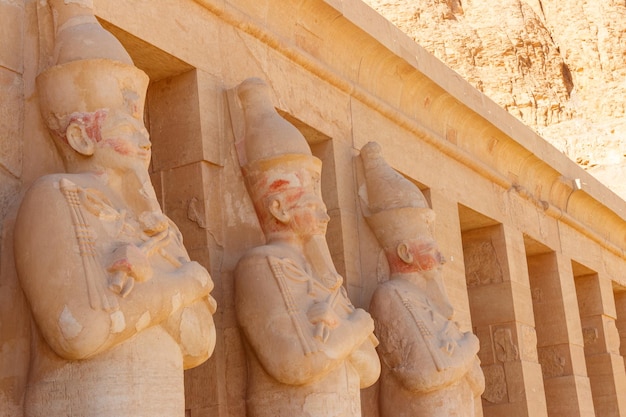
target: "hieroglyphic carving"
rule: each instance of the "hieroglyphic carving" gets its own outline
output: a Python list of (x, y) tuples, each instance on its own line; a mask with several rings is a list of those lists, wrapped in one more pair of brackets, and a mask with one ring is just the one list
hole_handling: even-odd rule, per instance
[(536, 331), (534, 327), (525, 325), (521, 325), (521, 350), (520, 354), (522, 360), (534, 362), (536, 363), (538, 360), (537, 343), (537, 335)]
[(382, 157), (379, 144), (369, 143), (361, 151), (365, 175), (365, 186), (361, 188), (360, 194), (364, 201), (363, 210), (365, 217), (385, 252), (389, 265), (390, 279), (377, 287), (371, 300), (370, 311), (376, 322), (376, 332), (381, 342), (378, 349), (382, 363), (379, 404), (381, 417), (414, 416), (474, 416), (474, 405), (484, 388), (484, 380), (477, 354), (479, 346), (478, 339), (470, 332), (462, 332), (452, 319), (453, 311), (444, 287), (441, 271), (444, 260), (433, 237), (432, 226), (435, 212), (429, 208), (424, 196), (417, 187), (392, 169)]
[(259, 79), (248, 79), (238, 86), (237, 91), (245, 115), (245, 134), (237, 145), (240, 162), (248, 190), (267, 241), (266, 245), (251, 249), (240, 260), (235, 271), (235, 303), (237, 318), (246, 343), (248, 370), (247, 403), (248, 415), (264, 417), (305, 415), (355, 417), (360, 416), (360, 389), (373, 384), (379, 376), (380, 364), (374, 348), (377, 342), (373, 334), (373, 320), (364, 310), (353, 307), (342, 285), (343, 279), (335, 270), (325, 238), (326, 226), (329, 220), (321, 194), (320, 181), (321, 161), (313, 156), (302, 134), (277, 113), (271, 102), (267, 85)]
[(543, 377), (544, 379), (549, 378), (563, 376), (565, 371), (566, 359), (559, 351), (558, 347), (552, 346), (539, 348), (538, 359), (541, 365)]
[(485, 389), (482, 398), (490, 403), (497, 404), (508, 402), (508, 396), (507, 383), (504, 368), (502, 365), (498, 364), (482, 367), (485, 378)]
[(519, 350), (513, 339), (511, 328), (501, 328), (503, 327), (494, 329), (493, 336), (496, 358), (502, 362), (511, 362), (519, 359)]
[(14, 242), (16, 267), (21, 285), (31, 307), (36, 330), (33, 342), (33, 356), (25, 398), (25, 415), (29, 417), (58, 416), (91, 416), (98, 417), (128, 415), (184, 416), (183, 370), (203, 363), (214, 349), (215, 335), (212, 314), (217, 306), (209, 294), (213, 286), (207, 270), (190, 260), (177, 227), (163, 214), (149, 179), (150, 141), (143, 123), (143, 110), (148, 77), (133, 65), (131, 59), (116, 39), (102, 28), (93, 15), (90, 1), (50, 0), (57, 28), (55, 64), (37, 77), (41, 113), (63, 158), (67, 172), (45, 176), (36, 181), (25, 195), (16, 221)]
[(599, 335), (598, 329), (595, 327), (585, 327), (582, 329), (584, 345), (586, 347), (596, 343), (598, 341)]
[(503, 271), (498, 259), (495, 247), (491, 241), (481, 241), (479, 242), (470, 242), (464, 246), (464, 259), (466, 268), (467, 284), (470, 287), (502, 282), (503, 278)]

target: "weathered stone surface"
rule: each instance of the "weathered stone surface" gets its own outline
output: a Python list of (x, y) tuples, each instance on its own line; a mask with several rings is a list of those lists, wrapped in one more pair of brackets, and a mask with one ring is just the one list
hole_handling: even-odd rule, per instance
[(2, 0), (0, 3), (0, 39), (2, 39), (2, 48), (0, 48), (0, 66), (20, 74), (23, 70), (24, 25), (24, 1), (14, 0)]
[(480, 340), (470, 332), (462, 332), (452, 318), (454, 312), (443, 283), (442, 267), (445, 261), (434, 238), (433, 223), (436, 215), (417, 186), (392, 169), (382, 156), (380, 145), (372, 141), (361, 149), (366, 184), (361, 188), (362, 208), (365, 218), (385, 253), (389, 266), (389, 280), (379, 285), (373, 295), (370, 307), (380, 341), (378, 350), (382, 364), (379, 402), (381, 417), (412, 416), (422, 413), (428, 416), (474, 417), (474, 403), (484, 391), (484, 377), (477, 355)]
[[(20, 321), (32, 316), (32, 333), (12, 342), (31, 346), (29, 369), (14, 376), (27, 379), (25, 391), (6, 383), (4, 368), (0, 380), (1, 396), (20, 396), (11, 406), (23, 400), (26, 416), (126, 415), (182, 416), (184, 411), (184, 370), (203, 364), (213, 351), (216, 337), (212, 316), (217, 306), (209, 294), (214, 285), (206, 269), (189, 258), (178, 227), (162, 212), (148, 174), (152, 146), (142, 118), (149, 77), (133, 65), (132, 61), (117, 39), (103, 29), (94, 17), (90, 0), (50, 0), (57, 28), (54, 64), (36, 76), (41, 115), (64, 160), (66, 171), (42, 176), (26, 192), (15, 221), (13, 245), (15, 265), (9, 272), (15, 272), (30, 309), (30, 315), (15, 309)], [(17, 331), (8, 327), (0, 329), (2, 352)], [(18, 350), (8, 345), (7, 361), (23, 359)], [(20, 292), (13, 290), (12, 302), (19, 301)], [(1, 286), (6, 287), (7, 272), (3, 270)]]
[(296, 415), (357, 417), (361, 415), (360, 390), (375, 383), (380, 373), (380, 363), (375, 351), (374, 323), (370, 315), (360, 308), (355, 308), (347, 297), (342, 278), (335, 269), (325, 237), (329, 216), (321, 194), (321, 161), (313, 155), (302, 133), (275, 111), (267, 83), (256, 77), (244, 81), (237, 88), (237, 96), (241, 103), (244, 127), (234, 131), (243, 133), (236, 143), (239, 160), (248, 190), (268, 244), (249, 249), (236, 265), (234, 279), (236, 316), (247, 348), (248, 378), (246, 396), (247, 414), (263, 417)]
[(3, 168), (17, 178), (21, 177), (22, 169), (22, 155), (23, 143), (21, 139), (23, 132), (24, 108), (24, 90), (22, 77), (18, 74), (0, 67), (0, 94), (3, 98), (0, 102), (0, 169)]
[(441, 0), (364, 0), (371, 6), (492, 99), (539, 133), (555, 146), (593, 174), (621, 197), (626, 198), (626, 187), (621, 179), (626, 169), (625, 144), (626, 130), (624, 96), (626, 89), (626, 64), (623, 57), (626, 52), (626, 4), (610, 0), (570, 0), (555, 2), (536, 0), (499, 0), (479, 1)]

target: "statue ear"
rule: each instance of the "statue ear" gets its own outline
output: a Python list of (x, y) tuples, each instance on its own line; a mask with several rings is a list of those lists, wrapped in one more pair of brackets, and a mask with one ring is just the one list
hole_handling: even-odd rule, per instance
[(92, 139), (88, 135), (83, 124), (79, 123), (73, 120), (69, 125), (66, 131), (66, 136), (69, 144), (74, 150), (83, 155), (88, 156), (93, 155), (95, 149), (95, 145)]
[(402, 242), (398, 244), (396, 251), (401, 260), (407, 264), (409, 264), (413, 263), (413, 255), (410, 250), (407, 244), (403, 242)]
[(272, 199), (269, 208), (270, 212), (273, 216), (275, 218), (279, 221), (284, 224), (288, 223), (291, 217), (289, 213), (285, 208), (282, 200), (279, 196)]

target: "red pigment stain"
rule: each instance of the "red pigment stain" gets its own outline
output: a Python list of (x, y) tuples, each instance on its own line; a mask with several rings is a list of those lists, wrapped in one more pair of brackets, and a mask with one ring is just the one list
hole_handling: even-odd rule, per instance
[(116, 261), (114, 264), (109, 267), (109, 271), (115, 271), (119, 270), (124, 271), (129, 271), (132, 269), (132, 265), (128, 259), (123, 259)]
[(388, 251), (386, 254), (389, 265), (390, 271), (393, 273), (406, 273), (413, 272), (419, 270), (412, 264), (407, 264), (392, 251)]
[(118, 139), (110, 139), (112, 140), (107, 140), (105, 143), (109, 146), (113, 148), (116, 152), (122, 155), (129, 155), (131, 154), (131, 150), (130, 150), (126, 141)]
[(419, 244), (417, 245), (414, 244), (409, 246), (413, 256), (413, 262), (409, 263), (405, 263), (397, 254), (394, 250), (387, 250), (386, 253), (389, 265), (391, 271), (397, 273), (403, 273), (427, 271), (437, 268), (442, 262), (441, 256), (438, 252), (434, 253), (421, 253), (415, 249), (423, 246)]
[(302, 196), (305, 194), (305, 190), (303, 188), (299, 188), (295, 190), (294, 190), (288, 194), (285, 200), (285, 201), (290, 208), (294, 204), (298, 203)]
[(272, 192), (278, 191), (282, 186), (290, 184), (289, 183), (289, 181), (283, 179), (279, 179), (270, 184), (269, 191)]
[[(68, 124), (74, 122), (84, 126), (86, 132), (89, 138), (96, 142), (101, 142), (101, 126), (104, 119), (106, 118), (108, 111), (104, 109), (102, 109), (92, 113), (86, 112), (75, 113), (71, 116)], [(67, 142), (67, 137), (62, 138)]]
[(90, 138), (91, 138), (96, 142), (100, 142), (102, 138), (101, 135), (101, 126), (103, 122), (107, 115), (107, 110), (97, 110), (93, 116), (93, 117), (87, 125), (87, 132)]

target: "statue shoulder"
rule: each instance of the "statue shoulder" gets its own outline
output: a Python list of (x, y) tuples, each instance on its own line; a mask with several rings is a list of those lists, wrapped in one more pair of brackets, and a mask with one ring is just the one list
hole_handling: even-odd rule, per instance
[(382, 309), (386, 309), (386, 304), (393, 300), (402, 301), (398, 296), (398, 290), (402, 290), (402, 287), (392, 280), (389, 280), (385, 282), (378, 285), (375, 290), (372, 297), (372, 306), (375, 306), (379, 304)]
[[(59, 227), (67, 227), (65, 220), (71, 223), (69, 218), (61, 215), (66, 212), (69, 212), (69, 208), (66, 202), (66, 198), (61, 189), (61, 185), (67, 177), (63, 174), (54, 174), (41, 177), (37, 180), (28, 188), (20, 205), (17, 216), (16, 225), (16, 237), (24, 237), (23, 232), (24, 229), (36, 232), (48, 233), (48, 227), (55, 229)], [(25, 235), (30, 235), (30, 232)]]
[(263, 245), (251, 249), (242, 256), (238, 263), (234, 275), (239, 276), (253, 270), (258, 273), (264, 270), (270, 271), (275, 270), (278, 266), (287, 268), (290, 270), (296, 270), (305, 275), (305, 273), (292, 258), (292, 253), (276, 245)]
[(91, 177), (85, 174), (78, 174), (58, 173), (43, 176), (36, 180), (27, 190), (22, 206), (35, 202), (40, 205), (45, 204), (41, 209), (52, 210), (59, 208), (46, 203), (49, 201), (62, 200), (67, 199), (66, 195), (68, 190), (75, 189), (83, 189), (92, 188), (95, 183)]

